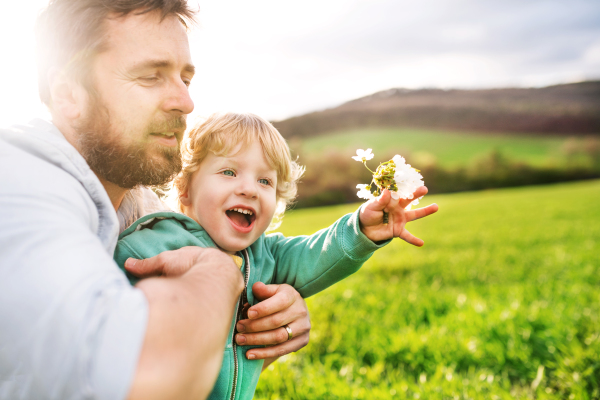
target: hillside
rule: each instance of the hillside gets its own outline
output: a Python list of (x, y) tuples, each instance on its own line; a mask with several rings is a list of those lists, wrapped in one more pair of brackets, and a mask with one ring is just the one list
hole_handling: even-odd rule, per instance
[(579, 83), (558, 85), (541, 88), (519, 88), (472, 90), (457, 90), (423, 89), (419, 90), (391, 89), (350, 101), (337, 107), (273, 123), (286, 138), (302, 138), (349, 129), (364, 127), (391, 127), (498, 132), (568, 134), (600, 134), (600, 80)]

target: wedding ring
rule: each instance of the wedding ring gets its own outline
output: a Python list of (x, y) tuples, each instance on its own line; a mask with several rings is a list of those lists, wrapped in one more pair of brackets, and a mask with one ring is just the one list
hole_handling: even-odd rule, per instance
[(291, 328), (290, 328), (287, 324), (282, 327), (287, 331), (288, 335), (288, 339), (287, 339), (288, 341), (292, 339), (293, 337), (293, 333)]

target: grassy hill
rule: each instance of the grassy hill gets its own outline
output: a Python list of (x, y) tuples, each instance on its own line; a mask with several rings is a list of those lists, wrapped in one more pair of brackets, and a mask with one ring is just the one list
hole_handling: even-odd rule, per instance
[(300, 163), (304, 155), (322, 153), (333, 149), (350, 157), (355, 154), (356, 149), (372, 148), (377, 157), (391, 152), (405, 155), (410, 162), (419, 167), (434, 161), (445, 168), (469, 164), (482, 155), (497, 150), (509, 158), (533, 165), (542, 165), (563, 160), (569, 147), (583, 147), (590, 138), (581, 138), (550, 136), (492, 134), (488, 133), (448, 131), (402, 128), (362, 128), (325, 135), (310, 137), (300, 141), (291, 141), (292, 150), (301, 156)]
[(369, 171), (351, 158), (358, 148), (372, 148), (376, 157), (367, 164), (373, 169), (381, 162), (391, 159), (395, 153), (405, 157), (408, 163), (420, 170), (431, 193), (443, 193), (590, 179), (600, 177), (600, 136), (567, 137), (553, 136), (512, 135), (399, 128), (364, 128), (339, 133), (289, 141), (292, 153), (298, 155), (298, 161), (307, 167), (298, 187), (297, 207), (307, 207), (356, 202), (356, 184), (369, 182), (371, 178)]
[(352, 101), (332, 109), (308, 114), (275, 123), (289, 143), (292, 151), (307, 168), (299, 188), (298, 207), (345, 203), (355, 201), (356, 184), (370, 181), (369, 173), (350, 159), (358, 148), (373, 148), (376, 157), (370, 164), (372, 168), (396, 154), (402, 154), (411, 165), (421, 170), (429, 188), (436, 193), (539, 184), (600, 177), (600, 81), (586, 82), (535, 89), (445, 90), (413, 90), (393, 89)]
[(337, 107), (273, 123), (286, 138), (303, 138), (365, 127), (430, 128), (434, 129), (489, 132), (576, 134), (600, 134), (600, 80), (553, 86), (543, 88), (470, 90), (447, 90), (425, 89), (420, 90), (392, 89), (347, 102)]
[[(513, 399), (600, 399), (600, 262), (598, 254), (600, 247), (600, 180), (578, 183), (431, 196), (424, 197), (424, 205), (435, 201), (441, 206), (439, 214), (410, 224), (410, 232), (426, 240), (423, 248), (414, 248), (398, 240), (378, 252), (358, 273), (308, 300), (313, 325), (310, 344), (300, 352), (287, 356), (263, 373), (255, 398), (260, 399)], [(328, 225), (343, 214), (355, 210), (358, 204), (291, 211), (285, 218), (281, 230), (288, 235), (308, 234)]]

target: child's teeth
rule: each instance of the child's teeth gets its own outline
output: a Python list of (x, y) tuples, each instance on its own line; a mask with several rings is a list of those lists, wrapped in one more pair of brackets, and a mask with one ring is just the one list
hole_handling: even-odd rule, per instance
[(239, 208), (234, 208), (233, 210), (240, 213), (252, 215), (252, 211)]

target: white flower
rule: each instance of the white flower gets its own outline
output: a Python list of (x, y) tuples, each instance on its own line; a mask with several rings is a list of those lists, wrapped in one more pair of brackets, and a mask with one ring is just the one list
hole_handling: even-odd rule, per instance
[(419, 204), (419, 200), (420, 200), (424, 197), (422, 196), (414, 200), (405, 207), (405, 210), (410, 211), (412, 206), (415, 206)]
[[(404, 208), (409, 211), (413, 205), (417, 205), (422, 196), (417, 199), (414, 198), (414, 193), (419, 187), (424, 186), (423, 178), (419, 171), (411, 167), (401, 155), (395, 155), (390, 162), (380, 164), (373, 176), (373, 181), (380, 191), (386, 189), (390, 190), (391, 195), (394, 200), (403, 199), (408, 199), (412, 201)], [(371, 192), (371, 185), (360, 184), (356, 186), (359, 190), (356, 196), (368, 200), (376, 198)], [(357, 149), (357, 156), (351, 157), (357, 161), (366, 162), (374, 157), (370, 149), (365, 150)], [(393, 180), (390, 174), (394, 175)], [(392, 187), (397, 190), (391, 190)]]
[(398, 155), (395, 155), (392, 159), (393, 163), (394, 161), (395, 165), (398, 165), (405, 164), (405, 160), (402, 156)]
[(395, 169), (394, 177), (400, 198), (407, 199), (413, 199), (413, 194), (417, 188), (423, 186), (422, 175), (409, 164), (406, 164), (404, 158), (396, 154), (393, 158)]
[(374, 154), (372, 154), (372, 149), (366, 149), (368, 150), (357, 149), (356, 154), (357, 152), (357, 156), (352, 156), (353, 159), (360, 162), (364, 162), (368, 160), (371, 160), (374, 156)]
[(366, 184), (359, 184), (355, 187), (358, 189), (361, 189), (357, 192), (357, 196), (364, 199), (369, 200), (370, 200), (376, 197), (371, 193), (370, 189), (370, 185)]

